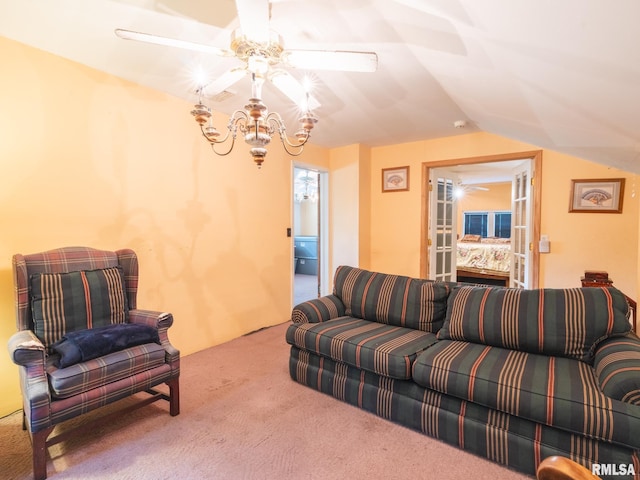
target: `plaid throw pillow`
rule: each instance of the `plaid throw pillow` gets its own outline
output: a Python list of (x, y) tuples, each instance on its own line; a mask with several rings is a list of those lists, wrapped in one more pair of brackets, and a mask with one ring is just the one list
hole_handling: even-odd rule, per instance
[(37, 273), (30, 276), (31, 290), (31, 305), (34, 324), (34, 334), (48, 347), (59, 340), (68, 332), (126, 322), (128, 318), (128, 305), (122, 268), (118, 266), (104, 269), (79, 271), (64, 273)]

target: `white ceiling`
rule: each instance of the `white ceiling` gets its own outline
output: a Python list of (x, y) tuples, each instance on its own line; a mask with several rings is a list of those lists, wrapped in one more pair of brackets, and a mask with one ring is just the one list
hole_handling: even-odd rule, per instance
[[(271, 28), (281, 34), (287, 48), (377, 51), (379, 61), (377, 73), (310, 72), (315, 81), (314, 96), (320, 101), (319, 122), (312, 133), (312, 142), (329, 148), (356, 143), (377, 146), (482, 131), (486, 131), (633, 172), (640, 172), (640, 0), (370, 0), (273, 0)], [(233, 0), (0, 0), (0, 35), (196, 103), (197, 98), (190, 72), (200, 64), (214, 79), (239, 61), (173, 48), (123, 40), (113, 34), (117, 27), (228, 48), (231, 31), (238, 26)], [(227, 89), (233, 94), (225, 101), (209, 104), (215, 110), (229, 113), (245, 104), (251, 90), (248, 78)], [(294, 132), (296, 119), (288, 99), (268, 84), (262, 97), (271, 110), (281, 112)], [(455, 129), (454, 121), (467, 120), (467, 127)], [(291, 71), (298, 79), (308, 72)]]

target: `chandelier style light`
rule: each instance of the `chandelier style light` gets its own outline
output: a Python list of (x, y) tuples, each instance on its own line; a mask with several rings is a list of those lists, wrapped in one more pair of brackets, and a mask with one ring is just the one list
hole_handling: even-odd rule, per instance
[[(221, 138), (221, 134), (213, 124), (213, 116), (210, 108), (202, 103), (203, 90), (206, 86), (198, 87), (199, 101), (191, 112), (200, 127), (202, 134), (217, 155), (228, 155), (233, 149), (238, 132), (243, 136), (245, 141), (250, 147), (250, 153), (256, 165), (260, 168), (267, 154), (266, 146), (271, 142), (273, 135), (277, 133), (285, 150), (289, 155), (296, 156), (301, 154), (310, 136), (310, 132), (318, 121), (310, 109), (309, 93), (307, 91), (303, 109), (304, 113), (300, 119), (300, 129), (294, 134), (295, 142), (289, 140), (283, 120), (278, 112), (269, 112), (267, 107), (262, 100), (262, 88), (266, 75), (269, 70), (269, 60), (265, 56), (253, 55), (249, 59), (247, 67), (251, 77), (252, 94), (244, 108), (237, 110), (231, 114), (225, 135)], [(216, 145), (223, 144), (228, 141), (228, 148), (223, 152), (216, 150)]]
[[(232, 32), (228, 50), (211, 45), (118, 28), (114, 32), (119, 38), (182, 49), (229, 58), (234, 57), (243, 63), (243, 67), (234, 67), (209, 84), (198, 83), (197, 93), (199, 98), (191, 113), (200, 127), (202, 134), (217, 155), (227, 155), (232, 151), (238, 134), (242, 135), (249, 147), (253, 159), (260, 168), (264, 161), (268, 146), (274, 134), (279, 136), (285, 150), (289, 155), (296, 156), (301, 154), (317, 121), (312, 111), (320, 105), (297, 80), (282, 67), (306, 70), (320, 70), (350, 72), (376, 72), (379, 59), (374, 51), (285, 49), (281, 36), (270, 28), (272, 0), (235, 0), (239, 27)], [(231, 114), (227, 127), (227, 132), (223, 135), (214, 127), (211, 109), (202, 102), (206, 91), (213, 95), (220, 93), (246, 75), (250, 75), (252, 92), (247, 105)], [(282, 117), (277, 112), (269, 112), (262, 100), (262, 89), (265, 80), (269, 81), (286, 96), (301, 105), (300, 129), (288, 138)]]

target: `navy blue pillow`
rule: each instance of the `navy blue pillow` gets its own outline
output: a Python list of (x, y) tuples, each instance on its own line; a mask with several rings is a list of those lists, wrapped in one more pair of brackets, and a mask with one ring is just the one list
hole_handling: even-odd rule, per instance
[(96, 358), (131, 347), (148, 343), (160, 343), (158, 332), (156, 328), (146, 325), (125, 323), (75, 331), (67, 333), (57, 342), (51, 345), (52, 350), (60, 355), (58, 367), (65, 368), (74, 364)]

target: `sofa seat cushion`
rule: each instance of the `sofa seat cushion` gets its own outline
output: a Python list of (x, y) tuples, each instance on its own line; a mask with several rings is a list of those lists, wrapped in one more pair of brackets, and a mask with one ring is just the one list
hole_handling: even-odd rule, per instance
[(437, 341), (435, 335), (427, 332), (368, 321), (346, 316), (319, 323), (303, 323), (290, 325), (286, 333), (287, 342), (301, 349), (384, 376), (399, 379), (411, 379), (412, 364), (418, 354)]
[(583, 362), (562, 357), (547, 356), (459, 341), (444, 340), (435, 344), (419, 355), (414, 364), (413, 379), (419, 385), (500, 411), (583, 435), (627, 445), (636, 448), (640, 448), (640, 437), (632, 432), (640, 432), (640, 408), (609, 398), (602, 393), (593, 367)]
[(52, 394), (57, 398), (65, 398), (80, 394), (105, 384), (115, 382), (119, 380), (156, 367), (165, 364), (165, 350), (162, 346), (155, 343), (149, 343), (128, 348), (94, 359), (72, 365), (66, 368), (57, 368), (58, 360), (56, 355), (50, 355), (47, 360), (47, 370)]
[(451, 284), (369, 271), (349, 266), (341, 266), (336, 269), (333, 294), (341, 300), (345, 308), (345, 315), (387, 324), (436, 333), (441, 327), (445, 318), (448, 297), (451, 291)]
[(598, 343), (612, 336), (623, 335), (630, 331), (629, 308), (625, 295), (615, 288), (577, 288), (528, 290), (524, 289), (470, 286), (464, 286), (454, 290), (449, 297), (446, 320), (438, 335), (439, 339), (459, 340), (535, 353), (572, 358), (591, 363)]

